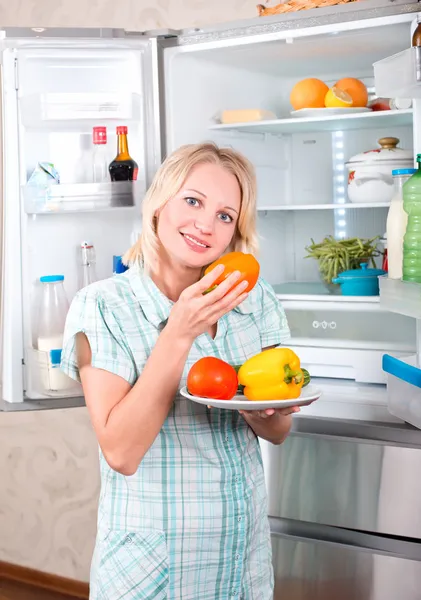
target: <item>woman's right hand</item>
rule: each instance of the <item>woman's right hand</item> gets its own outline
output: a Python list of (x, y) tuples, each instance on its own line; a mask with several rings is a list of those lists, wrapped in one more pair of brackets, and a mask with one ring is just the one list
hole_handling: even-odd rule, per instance
[(248, 294), (244, 292), (248, 285), (247, 281), (243, 281), (239, 284), (235, 285), (241, 275), (239, 271), (234, 272), (213, 290), (204, 294), (214, 283), (223, 272), (225, 267), (222, 265), (218, 265), (196, 283), (190, 286), (183, 291), (171, 310), (167, 326), (171, 328), (178, 337), (184, 338), (192, 343), (195, 338), (209, 330), (222, 316), (232, 310), (247, 298)]

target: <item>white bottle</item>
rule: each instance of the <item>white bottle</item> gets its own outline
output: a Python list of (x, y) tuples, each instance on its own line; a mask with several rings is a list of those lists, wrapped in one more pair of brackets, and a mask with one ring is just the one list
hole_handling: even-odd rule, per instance
[(107, 132), (106, 127), (93, 127), (93, 142), (94, 146), (93, 157), (93, 183), (102, 183), (110, 181), (108, 167), (107, 144)]
[(45, 392), (58, 392), (67, 390), (73, 386), (73, 381), (61, 371), (60, 364), (65, 322), (69, 306), (63, 286), (64, 275), (52, 275), (39, 278), (43, 288), (38, 314), (37, 348), (40, 352), (45, 354), (40, 356), (41, 380)]
[(402, 189), (405, 182), (415, 173), (415, 169), (400, 169), (392, 171), (394, 182), (394, 193), (388, 213), (387, 220), (387, 237), (388, 259), (388, 277), (392, 279), (401, 279), (403, 272), (403, 240), (406, 230), (408, 216), (403, 207), (403, 196)]

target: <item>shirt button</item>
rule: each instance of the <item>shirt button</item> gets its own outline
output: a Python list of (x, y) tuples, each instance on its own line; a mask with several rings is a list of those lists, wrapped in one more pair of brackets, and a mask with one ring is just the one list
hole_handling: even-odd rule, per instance
[(125, 543), (131, 544), (132, 542), (132, 540), (130, 536), (127, 536), (125, 539)]
[(236, 556), (235, 554), (235, 559), (237, 562), (240, 558), (240, 555), (238, 554)]
[(234, 480), (237, 484), (239, 480), (239, 477), (235, 477)]
[(240, 515), (238, 518), (238, 522), (241, 522), (242, 521), (242, 517)]
[(229, 442), (229, 438), (227, 437), (225, 437), (225, 442), (228, 443)]

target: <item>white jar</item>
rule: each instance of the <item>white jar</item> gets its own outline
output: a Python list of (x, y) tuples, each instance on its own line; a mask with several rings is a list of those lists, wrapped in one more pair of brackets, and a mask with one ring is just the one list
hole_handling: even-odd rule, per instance
[(381, 147), (356, 155), (345, 164), (349, 171), (348, 180), (348, 199), (354, 203), (386, 203), (391, 201), (394, 191), (392, 171), (399, 169), (409, 169), (413, 167), (413, 155), (411, 151), (402, 149), (397, 146), (399, 142), (398, 138), (389, 137), (377, 140)]
[(406, 230), (408, 216), (403, 207), (403, 196), (402, 189), (404, 184), (417, 169), (401, 169), (392, 171), (394, 182), (394, 194), (391, 201), (391, 205), (388, 212), (387, 223), (388, 257), (388, 277), (392, 279), (401, 279), (403, 268), (403, 240)]

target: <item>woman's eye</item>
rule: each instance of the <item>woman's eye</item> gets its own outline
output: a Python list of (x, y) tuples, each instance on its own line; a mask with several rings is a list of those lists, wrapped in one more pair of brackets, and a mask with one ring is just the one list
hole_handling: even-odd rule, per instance
[(185, 199), (188, 205), (193, 206), (197, 206), (199, 205), (199, 201), (197, 199), (190, 197), (186, 198)]
[(225, 213), (220, 213), (219, 217), (223, 222), (230, 223), (234, 220), (233, 219), (229, 214)]

